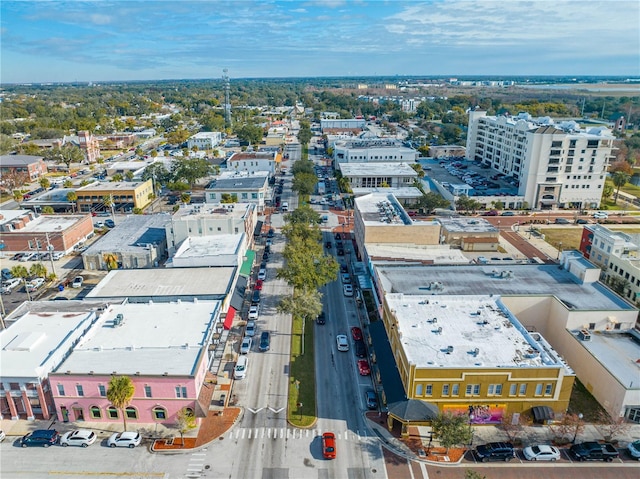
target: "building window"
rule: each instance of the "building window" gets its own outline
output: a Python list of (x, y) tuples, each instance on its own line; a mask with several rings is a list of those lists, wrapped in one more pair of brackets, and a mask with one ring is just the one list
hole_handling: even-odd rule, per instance
[(99, 419), (102, 417), (102, 413), (100, 408), (96, 406), (92, 406), (89, 408), (90, 416), (91, 418), (95, 419)]
[(459, 384), (453, 384), (452, 389), (452, 396), (458, 396), (459, 394)]
[(547, 396), (548, 396), (552, 395), (553, 385), (551, 384), (547, 384), (545, 387), (545, 391), (544, 395)]
[(442, 396), (449, 396), (449, 386), (448, 384), (444, 384), (442, 387)]
[(137, 411), (136, 408), (130, 406), (125, 409), (125, 412), (127, 419), (138, 419)]
[(107, 406), (107, 417), (110, 419), (118, 419), (119, 416), (118, 409), (113, 406), (109, 406), (108, 408)]
[(416, 396), (422, 396), (423, 394), (423, 385), (421, 384), (417, 384), (416, 387)]
[(105, 385), (98, 385), (99, 395), (102, 397), (106, 397), (106, 389)]
[(427, 386), (426, 384), (426, 396), (432, 396), (433, 392), (433, 388), (432, 384), (428, 384)]
[(77, 386), (76, 384), (76, 388), (77, 394), (78, 396), (83, 397), (84, 395), (83, 386), (78, 384)]
[(535, 395), (538, 396), (542, 395), (543, 385), (542, 383), (538, 383), (536, 386), (535, 391)]
[(154, 419), (159, 420), (163, 420), (167, 418), (167, 411), (165, 408), (160, 406), (157, 406), (153, 408)]
[(511, 384), (510, 386), (509, 395), (511, 396), (515, 396), (517, 391), (517, 384)]
[(64, 385), (60, 384), (57, 385), (58, 395), (61, 396), (65, 396)]
[(470, 384), (466, 386), (466, 396), (475, 396), (479, 395), (480, 389), (480, 385), (476, 384)]
[(490, 396), (501, 396), (502, 394), (502, 385), (500, 384), (490, 384), (488, 387), (487, 395)]
[(145, 397), (150, 398), (152, 397), (152, 393), (151, 386), (147, 385), (145, 385), (144, 388)]
[(526, 395), (527, 385), (525, 384), (520, 384), (519, 393), (520, 396), (522, 396)]
[(178, 386), (175, 389), (177, 398), (186, 398), (187, 396), (187, 389), (186, 387)]

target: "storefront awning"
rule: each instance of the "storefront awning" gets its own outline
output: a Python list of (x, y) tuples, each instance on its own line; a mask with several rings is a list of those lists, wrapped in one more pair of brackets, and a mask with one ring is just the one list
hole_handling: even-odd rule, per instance
[(233, 320), (235, 316), (236, 312), (235, 308), (231, 307), (230, 306), (227, 312), (223, 323), (224, 327), (224, 329), (229, 330), (230, 330), (233, 323)]
[(537, 406), (532, 408), (532, 413), (534, 417), (534, 423), (543, 423), (548, 420), (554, 419), (554, 412), (550, 407), (546, 406)]

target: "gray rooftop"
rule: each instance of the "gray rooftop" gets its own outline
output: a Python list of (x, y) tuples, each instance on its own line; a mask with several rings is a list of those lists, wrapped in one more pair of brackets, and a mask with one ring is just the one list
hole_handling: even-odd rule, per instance
[(88, 191), (102, 191), (125, 190), (132, 190), (136, 188), (146, 181), (131, 181), (109, 182), (94, 182), (87, 185), (83, 187), (76, 189), (77, 193), (85, 193)]
[[(70, 372), (76, 374), (86, 374), (92, 371), (96, 374), (111, 374), (115, 371), (119, 374), (133, 375), (137, 373), (155, 375), (167, 373), (171, 375), (194, 375), (202, 352), (218, 314), (220, 302), (197, 301), (155, 304), (132, 304), (114, 305), (104, 312), (92, 329), (80, 342), (56, 372)], [(116, 318), (120, 314), (123, 320), (118, 324)]]
[(191, 300), (197, 298), (204, 300), (223, 299), (231, 290), (231, 285), (237, 268), (232, 267), (199, 268), (162, 268), (130, 270), (112, 270), (86, 297), (90, 299), (111, 299), (128, 298), (133, 302), (147, 301), (151, 300), (166, 302), (179, 299)]
[(384, 175), (395, 176), (408, 176), (417, 178), (418, 174), (408, 163), (376, 162), (355, 162), (353, 163), (340, 163), (339, 167), (343, 175), (349, 177), (356, 176), (380, 176)]
[(249, 190), (253, 191), (265, 187), (269, 178), (265, 175), (257, 175), (255, 176), (239, 176), (231, 178), (220, 178), (213, 181), (207, 186), (207, 190), (216, 191), (216, 190), (220, 191)]
[(145, 249), (147, 244), (160, 244), (166, 241), (166, 232), (165, 227), (171, 220), (170, 214), (156, 214), (152, 215), (129, 215), (114, 228), (93, 244), (82, 255), (92, 255), (104, 252), (132, 252)]
[(0, 155), (0, 166), (5, 167), (22, 167), (34, 163), (38, 162), (44, 158), (42, 156), (24, 155)]
[(455, 217), (438, 217), (437, 220), (448, 232), (471, 233), (497, 233), (499, 230), (486, 220), (482, 218), (466, 217)]
[(414, 223), (394, 196), (390, 193), (372, 193), (367, 195), (361, 196), (355, 199), (356, 206), (365, 224), (371, 226), (387, 224), (397, 224), (410, 226)]
[(388, 293), (403, 293), (407, 295), (482, 295), (489, 294), (509, 296), (554, 295), (568, 307), (580, 310), (627, 310), (635, 308), (599, 283), (591, 283), (579, 284), (575, 276), (564, 269), (559, 269), (557, 265), (528, 265), (514, 264), (506, 266), (494, 265), (483, 266), (477, 265), (444, 266), (432, 265), (427, 266), (417, 265), (396, 266), (376, 263), (376, 273), (379, 277), (383, 288)]

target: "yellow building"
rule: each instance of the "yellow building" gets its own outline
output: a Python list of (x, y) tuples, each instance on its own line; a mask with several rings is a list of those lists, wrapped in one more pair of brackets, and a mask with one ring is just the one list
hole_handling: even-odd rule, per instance
[(107, 211), (111, 208), (108, 202), (111, 202), (115, 211), (124, 213), (133, 211), (134, 208), (144, 209), (152, 200), (153, 188), (152, 179), (142, 182), (104, 182), (91, 184), (76, 190), (78, 211), (84, 212)]

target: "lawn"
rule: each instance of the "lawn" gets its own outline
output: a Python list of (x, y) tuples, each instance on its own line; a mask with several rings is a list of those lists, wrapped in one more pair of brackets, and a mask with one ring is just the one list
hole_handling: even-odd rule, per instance
[(568, 408), (568, 412), (574, 414), (583, 414), (584, 418), (584, 421), (588, 423), (599, 422), (605, 412), (596, 400), (583, 384), (576, 378), (573, 387)]
[(308, 427), (314, 424), (316, 420), (316, 402), (314, 344), (314, 332), (313, 321), (307, 321), (304, 333), (304, 354), (302, 354), (302, 320), (294, 317), (292, 328), (289, 385), (288, 410), (288, 420), (295, 427)]
[(570, 228), (540, 228), (540, 232), (545, 235), (545, 241), (559, 249), (560, 243), (562, 243), (562, 250), (579, 249), (580, 241), (582, 234), (582, 228), (576, 228), (572, 227)]

